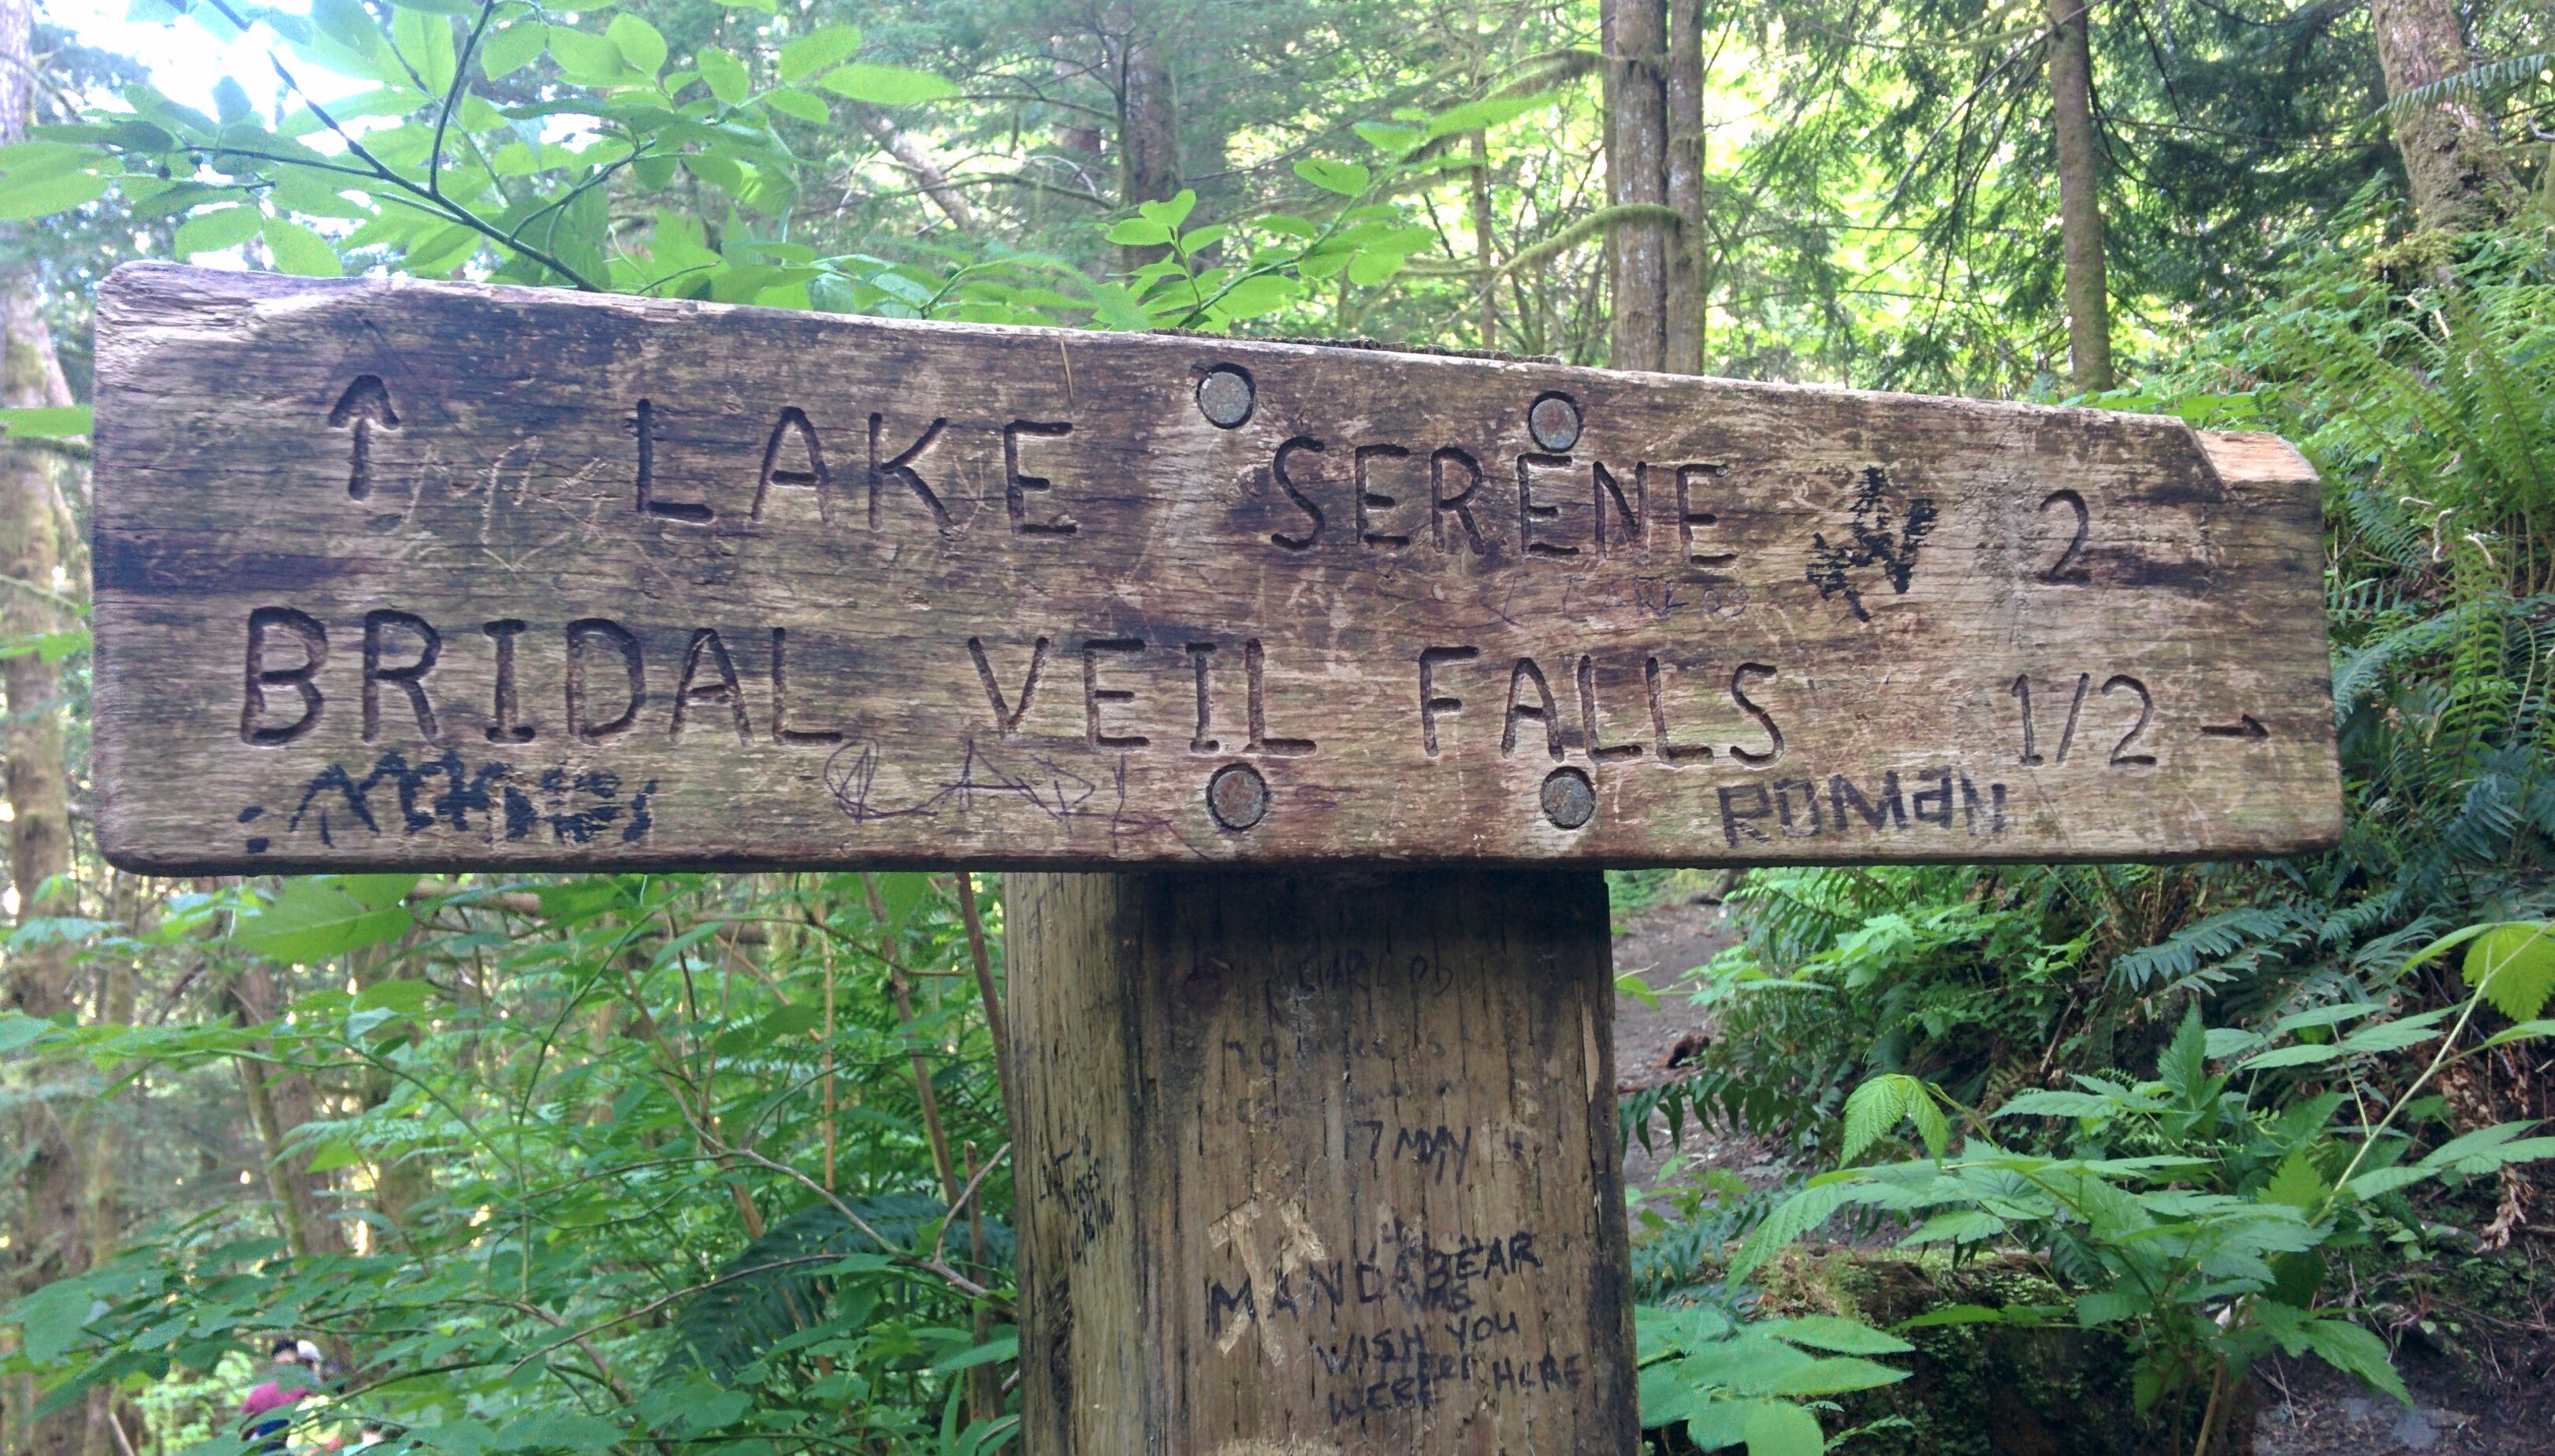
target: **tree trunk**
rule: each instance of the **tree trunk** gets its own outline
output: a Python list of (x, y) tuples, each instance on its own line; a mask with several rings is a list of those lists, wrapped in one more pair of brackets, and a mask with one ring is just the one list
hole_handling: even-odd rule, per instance
[[(87, 1261), (92, 1268), (110, 1260), (119, 1252), (122, 1226), (122, 1198), (120, 1149), (123, 1121), (111, 1103), (101, 1103), (82, 1112), (77, 1131), (83, 1176), (83, 1239)], [(119, 1397), (113, 1386), (100, 1386), (87, 1393), (82, 1456), (131, 1456), (123, 1448), (129, 1441), (117, 1427)], [(130, 1026), (135, 1012), (135, 965), (119, 956), (103, 963), (97, 1018), (104, 1025)], [(137, 878), (119, 873), (113, 877), (108, 917), (131, 933), (138, 933), (141, 897)], [(109, 1081), (123, 1074), (120, 1067), (109, 1069)]]
[[(345, 1244), (328, 1198), (333, 1182), (328, 1174), (308, 1172), (305, 1158), (285, 1151), (290, 1134), (313, 1117), (317, 1096), (306, 1075), (246, 1057), (237, 1060), (244, 1092), (264, 1152), (270, 1190), (289, 1246), (297, 1256), (345, 1252)], [(265, 964), (253, 963), (240, 972), (229, 989), (234, 1009), (246, 1026), (272, 1022), (283, 1014), (282, 996)]]
[[(2460, 231), (2490, 226), (2508, 216), (2518, 198), (2518, 187), (2507, 158), (2496, 148), (2494, 123), (2472, 96), (2453, 96), (2430, 104), (2400, 108), (2391, 115), (2391, 127), (2419, 221), (2424, 228)], [(2473, 64), (2456, 0), (2371, 0), (2370, 12), (2385, 87), (2390, 100), (2464, 70)]]
[(1500, 277), (1497, 263), (1491, 176), (1485, 132), (1475, 132), (1470, 139), (1471, 170), (1470, 179), (1471, 225), (1476, 252), (1476, 280), (1480, 348), (1499, 349), (1499, 326), (1498, 290)]
[[(1159, 33), (1159, 15), (1148, 8), (1133, 15), (1116, 40), (1118, 62), (1120, 199), (1122, 206), (1168, 199), (1182, 188), (1177, 150), (1177, 106), (1165, 40)], [(1166, 255), (1166, 248), (1124, 248), (1127, 267), (1136, 268)]]
[(972, 234), (981, 230), (981, 220), (924, 139), (899, 127), (891, 117), (880, 111), (863, 108), (856, 115), (860, 125), (914, 179), (917, 186), (960, 232)]
[[(427, 1162), (413, 1150), (394, 1150), (374, 1164), (374, 1209), (415, 1244), (412, 1223), (418, 1208), (434, 1190)], [(396, 947), (374, 947), (355, 953), (350, 968), (359, 991), (365, 991), (390, 980), (416, 977), (416, 961), (403, 958)], [(359, 1077), (355, 1090), (367, 1112), (384, 1107), (399, 1091), (400, 1079), (380, 1068), (367, 1068)], [(612, 1009), (609, 1002), (603, 1008), (607, 1023)]]
[[(58, 668), (35, 653), (10, 658), (0, 672), (7, 712), (0, 767), (12, 812), (6, 839), (19, 921), (77, 912), (76, 899), (67, 892), (70, 840)], [(12, 1242), (12, 1287), (19, 1293), (77, 1273), (88, 1265), (84, 1223), (87, 1191), (71, 1124), (91, 1081), (83, 1060), (60, 1057), (30, 1067), (28, 1095), (16, 1120), (22, 1158), (20, 1225)], [(0, 637), (13, 639), (64, 630), (56, 577), (64, 527), (49, 460), (25, 445), (0, 442)], [(71, 404), (31, 278), (0, 278), (0, 406), (57, 407)], [(30, 120), (32, 5), (26, 0), (0, 0), (0, 146), (21, 141)], [(8, 957), (8, 1004), (39, 1019), (74, 1011), (68, 946), (57, 941), (14, 950)], [(33, 1456), (78, 1456), (84, 1439), (87, 1413), (77, 1405), (16, 1432)]]
[(1008, 875), (1005, 885), (1011, 1027), (1023, 1097), (1017, 1183), (1021, 1235), (1023, 1449), (1030, 1456), (1210, 1452), (1363, 1456), (1632, 1456), (1637, 1447), (1628, 1248), (1617, 1146), (1606, 896), (1594, 871), (1524, 873)]
[[(1668, 127), (1665, 77), (1666, 38), (1662, 0), (1603, 0), (1601, 7), (1608, 198), (1610, 205), (1666, 204)], [(1617, 369), (1656, 371), (1666, 366), (1668, 273), (1674, 229), (1663, 220), (1644, 219), (1618, 223), (1607, 233), (1611, 292), (1610, 366)]]
[(1664, 371), (1698, 375), (1706, 372), (1708, 286), (1708, 255), (1704, 225), (1704, 67), (1701, 26), (1701, 0), (1668, 0), (1664, 95), (1666, 110), (1665, 201), (1682, 219), (1674, 230), (1664, 301)]
[(2091, 67), (2088, 0), (2049, 0), (2051, 33), (2048, 64), (2059, 175), (2064, 305), (2067, 313), (2071, 388), (2078, 394), (2106, 391), (2114, 386), (2101, 199), (2101, 167), (2091, 107)]

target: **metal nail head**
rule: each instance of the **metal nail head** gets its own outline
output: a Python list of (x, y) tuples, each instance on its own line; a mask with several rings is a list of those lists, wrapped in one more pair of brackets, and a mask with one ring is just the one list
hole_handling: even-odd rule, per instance
[(1543, 781), (1539, 794), (1542, 811), (1552, 825), (1563, 830), (1575, 830), (1587, 824), (1593, 816), (1596, 805), (1593, 786), (1587, 774), (1576, 768), (1566, 767), (1555, 770)]
[(1255, 409), (1255, 387), (1249, 374), (1235, 365), (1218, 365), (1208, 371), (1199, 382), (1196, 392), (1197, 405), (1206, 419), (1220, 428), (1236, 428), (1249, 421)]
[(1578, 441), (1582, 431), (1582, 418), (1578, 407), (1567, 395), (1548, 393), (1537, 398), (1530, 406), (1527, 421), (1530, 434), (1538, 446), (1547, 451), (1558, 453), (1569, 451)]
[(1252, 766), (1241, 764), (1229, 764), (1217, 770), (1210, 779), (1206, 790), (1206, 799), (1212, 815), (1223, 829), (1235, 832), (1247, 831), (1262, 821), (1269, 806), (1269, 789), (1263, 776)]

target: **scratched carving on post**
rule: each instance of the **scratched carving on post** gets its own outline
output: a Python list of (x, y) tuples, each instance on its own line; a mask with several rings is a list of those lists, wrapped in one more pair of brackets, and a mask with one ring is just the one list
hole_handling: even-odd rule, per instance
[[(2338, 826), (2310, 478), (2163, 420), (1227, 341), (1005, 332), (424, 285), (320, 284), (144, 268), (105, 290), (97, 560), (100, 746), (108, 852), (143, 867), (892, 863), (1762, 862), (2270, 852), (2319, 842)], [(182, 807), (180, 789), (210, 782), (230, 808)], [(443, 807), (378, 811), (405, 792)]]
[[(1216, 952), (1201, 953), (1178, 984), (1173, 1036), (1199, 1056), (1208, 1144), (1264, 1148), (1247, 1172), (1197, 1174), (1208, 1208), (1223, 1210), (1192, 1236), (1197, 1272), (1181, 1306), (1201, 1349), (1310, 1388), (1329, 1426), (1349, 1427), (1546, 1401), (1577, 1403), (1608, 1388), (1588, 1353), (1583, 1304), (1591, 1287), (1591, 1231), (1574, 1223), (1585, 1200), (1551, 1192), (1551, 1181), (1612, 1149), (1591, 1150), (1591, 1125), (1563, 1090), (1578, 1079), (1565, 1063), (1555, 1084), (1526, 1090), (1495, 1069), (1582, 1051), (1576, 1032), (1543, 1053), (1509, 1015), (1478, 1031), (1457, 1009), (1480, 989), (1429, 948), (1403, 948), (1354, 932), (1289, 948), (1271, 961), (1240, 970)], [(1554, 1002), (1506, 1009), (1547, 1023), (1575, 1003), (1559, 992)]]

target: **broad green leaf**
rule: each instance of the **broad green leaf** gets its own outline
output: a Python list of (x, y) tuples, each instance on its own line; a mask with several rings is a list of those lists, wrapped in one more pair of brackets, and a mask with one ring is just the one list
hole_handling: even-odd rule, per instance
[(1407, 264), (1407, 253), (1386, 248), (1369, 248), (1360, 252), (1352, 258), (1347, 271), (1349, 281), (1357, 286), (1370, 287), (1387, 282)]
[(548, 43), (548, 27), (536, 21), (521, 21), (499, 29), (494, 29), (482, 38), (476, 56), (483, 74), (490, 79), (502, 78), (529, 64), (542, 55)]
[(2115, 1116), (2128, 1109), (2116, 1098), (2092, 1093), (2063, 1090), (2035, 1090), (2017, 1094), (1993, 1113), (1992, 1117), (2026, 1116), (2098, 1117)]
[(2344, 1021), (2353, 1020), (2384, 1010), (2382, 1004), (2372, 1002), (2354, 1002), (2321, 1007), (2280, 1018), (2273, 1025), (2272, 1031), (2276, 1034), (2308, 1028), (2336, 1025)]
[(360, 1152), (351, 1144), (341, 1140), (324, 1145), (314, 1153), (306, 1165), (308, 1171), (319, 1172), (357, 1165), (363, 1160)]
[(1815, 1414), (1799, 1406), (1771, 1401), (1759, 1404), (1750, 1414), (1744, 1427), (1749, 1456), (1819, 1456), (1826, 1450), (1823, 1435)]
[(1534, 110), (1550, 106), (1560, 99), (1555, 92), (1530, 96), (1488, 98), (1459, 105), (1431, 118), (1421, 140), (1431, 141), (1447, 136), (1487, 130)]
[(69, 1350), (76, 1342), (96, 1301), (86, 1285), (73, 1278), (49, 1284), (18, 1300), (11, 1313), (24, 1327), (20, 1353), (39, 1367), (50, 1365)]
[(626, 62), (635, 70), (652, 79), (662, 71), (668, 56), (668, 45), (663, 35), (648, 21), (632, 13), (624, 12), (613, 17), (605, 34)]
[(2268, 1050), (2247, 1058), (2238, 1064), (2238, 1070), (2256, 1071), (2295, 1066), (2319, 1064), (2337, 1059), (2346, 1054), (2343, 1046), (2332, 1043), (2319, 1044), (2297, 1043)]
[(1215, 304), (1216, 314), (1229, 319), (1245, 319), (1258, 317), (1295, 303), (1301, 296), (1301, 286), (1291, 280), (1277, 274), (1260, 274), (1242, 279), (1225, 292)]
[(1694, 1410), (1694, 1394), (1684, 1382), (1677, 1367), (1672, 1364), (1656, 1364), (1641, 1370), (1637, 1383), (1637, 1403), (1642, 1425), (1646, 1428), (1664, 1425), (1688, 1418)]
[(261, 231), (280, 271), (297, 276), (332, 278), (342, 276), (342, 266), (334, 249), (324, 238), (306, 226), (282, 218), (270, 217), (262, 220)]
[(1184, 189), (1168, 199), (1144, 201), (1138, 204), (1138, 216), (1157, 222), (1174, 231), (1181, 227), (1194, 208), (1197, 194), (1191, 189)]
[(15, 1052), (33, 1043), (55, 1029), (51, 1022), (12, 1011), (0, 1013), (0, 1054)]
[(1988, 1306), (1964, 1303), (1938, 1307), (1892, 1325), (1893, 1330), (1902, 1330), (2001, 1322), (2008, 1320), (2007, 1311)]
[(2432, 1176), (2436, 1169), (2416, 1165), (2381, 1168), (2354, 1176), (2346, 1186), (2355, 1197), (2364, 1200), (2374, 1198)]
[(358, 994), (353, 1003), (356, 1010), (386, 1010), (413, 1016), (423, 1012), (431, 997), (431, 984), (418, 977), (393, 977), (368, 986)]
[[(1887, 1073), (1865, 1080), (1849, 1097), (1844, 1110), (1840, 1164), (1850, 1164), (1858, 1159), (1864, 1152), (1890, 1134), (1911, 1109), (1914, 1101), (1928, 1097), (1919, 1080), (1903, 1073)], [(1351, 276), (1353, 282), (1361, 281), (1353, 268)]]
[(2410, 1019), (2372, 1026), (2344, 1037), (2339, 1044), (2344, 1052), (2352, 1054), (2372, 1054), (2397, 1050), (2437, 1038), (2443, 1032), (2439, 1027), (2420, 1024), (2423, 1019)]
[(226, 125), (252, 119), (256, 113), (255, 104), (248, 96), (244, 88), (234, 77), (223, 76), (213, 85), (212, 94), (216, 109), (216, 119)]
[(2538, 1016), (2555, 990), (2555, 924), (2543, 921), (2496, 923), (2470, 943), (2464, 963), (2464, 977), (2469, 985), (2481, 987), (2487, 999), (2510, 1021), (2525, 1022)]
[(1359, 122), (1352, 128), (1363, 139), (1380, 150), (1399, 156), (1417, 146), (1425, 138), (1422, 130), (1417, 127), (1376, 122)]
[(0, 410), (0, 432), (20, 436), (69, 438), (88, 435), (92, 428), (92, 412), (90, 407), (33, 407)]
[(1303, 159), (1292, 165), (1295, 175), (1322, 189), (1347, 196), (1363, 195), (1372, 184), (1372, 172), (1362, 165), (1317, 159)]
[[(392, 16), (392, 38), (398, 53), (417, 73), (425, 88), (440, 100), (451, 86), (459, 59), (449, 18), (414, 9), (398, 9)], [(393, 68), (383, 77), (388, 80), (403, 73)]]
[(2310, 1320), (2301, 1329), (2306, 1346), (2326, 1362), (2410, 1406), (2412, 1400), (2398, 1374), (2392, 1368), (2390, 1354), (2384, 1342), (2369, 1330), (2340, 1318)]
[(2291, 1152), (2261, 1190), (2261, 1196), (2266, 1200), (2305, 1210), (2313, 1210), (2323, 1201), (2330, 1189), (2308, 1148), (2300, 1147)]
[(1757, 1323), (1749, 1327), (1754, 1331), (1794, 1344), (1849, 1355), (1883, 1355), (1906, 1353), (1915, 1348), (1906, 1342), (1860, 1321), (1825, 1315), (1808, 1315)]
[(1168, 245), (1174, 233), (1169, 226), (1150, 219), (1140, 217), (1125, 219), (1111, 226), (1105, 234), (1106, 241), (1121, 246), (1143, 247)]
[(2008, 1226), (2004, 1219), (1980, 1209), (1959, 1209), (1935, 1214), (1897, 1244), (1903, 1249), (1941, 1242), (1973, 1243), (1997, 1237), (2005, 1232)]
[(2484, 1049), (2511, 1042), (2555, 1035), (2555, 1020), (2533, 1020), (2525, 1021), (2496, 1032), (2481, 1044)]
[(607, 85), (637, 81), (619, 48), (609, 39), (563, 26), (550, 26), (547, 34), (549, 53), (558, 63), (563, 75), (572, 82), (588, 85)]
[(1858, 1357), (1847, 1356), (1817, 1360), (1778, 1379), (1767, 1394), (1802, 1397), (1836, 1395), (1871, 1389), (1904, 1380), (1909, 1373)]
[(2134, 1316), (2147, 1308), (2147, 1301), (2136, 1294), (2121, 1290), (2097, 1290), (2080, 1296), (2075, 1303), (2076, 1318), (2081, 1327), (2090, 1328)]
[(786, 45), (777, 58), (778, 74), (786, 82), (797, 82), (847, 59), (859, 50), (863, 36), (857, 27), (840, 24), (828, 24)]
[(2157, 1064), (2157, 1077), (2183, 1106), (2196, 1106), (2203, 1101), (2206, 1084), (2206, 1031), (2196, 999), (2188, 1008), (2173, 1040), (2160, 1055)]
[(323, 879), (290, 879), (285, 882), (274, 901), (257, 913), (239, 915), (229, 937), (247, 951), (281, 961), (298, 963), (321, 960), (359, 947), (397, 939), (408, 931), (414, 919), (405, 906), (377, 908), (366, 904), (344, 885)]
[(595, 1416), (565, 1411), (547, 1411), (507, 1423), (490, 1449), (499, 1452), (560, 1450), (579, 1452), (608, 1450), (624, 1437), (621, 1428)]
[(945, 78), (910, 67), (856, 61), (824, 73), (817, 83), (827, 89), (857, 101), (882, 106), (910, 106), (944, 99), (959, 94), (959, 88)]
[(1753, 1400), (1709, 1400), (1699, 1405), (1691, 1405), (1686, 1428), (1688, 1439), (1702, 1451), (1718, 1451), (1741, 1445), (1746, 1441), (1748, 1421), (1760, 1406), (1782, 1402)]
[(2262, 1043), (2267, 1038), (2259, 1033), (2234, 1028), (2213, 1028), (2208, 1031), (2205, 1043), (2207, 1056), (2214, 1061), (2232, 1057)]
[(1014, 1335), (968, 1349), (936, 1362), (930, 1367), (933, 1373), (945, 1376), (978, 1366), (1018, 1359), (1020, 1339)]
[(741, 104), (751, 92), (751, 78), (746, 66), (730, 53), (717, 47), (704, 47), (695, 55), (695, 63), (702, 80), (718, 100), (729, 105)]
[(27, 220), (61, 212), (95, 201), (105, 193), (111, 180), (103, 174), (83, 172), (58, 174), (25, 182), (0, 181), (0, 220)]
[(258, 235), (263, 219), (260, 209), (253, 205), (242, 204), (195, 213), (176, 230), (173, 252), (181, 259), (237, 246)]
[(823, 100), (800, 90), (784, 88), (770, 92), (763, 99), (764, 104), (783, 114), (813, 125), (824, 125), (830, 122), (831, 110)]

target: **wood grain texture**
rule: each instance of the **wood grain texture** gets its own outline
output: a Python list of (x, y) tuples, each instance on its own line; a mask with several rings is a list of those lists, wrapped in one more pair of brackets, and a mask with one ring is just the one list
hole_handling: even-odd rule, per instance
[(1637, 1447), (1627, 1233), (1615, 1140), (1611, 963), (1603, 879), (1585, 871), (1253, 876), (1183, 874), (1011, 875), (1005, 886), (1013, 1050), (1023, 1081), (1015, 1159), (1022, 1247), (1024, 1450), (1037, 1456), (1322, 1456), (1389, 1451), (1413, 1456), (1629, 1456)]
[(98, 823), (110, 859), (158, 873), (383, 867), (1578, 863), (1593, 865), (2255, 856), (2328, 844), (2340, 827), (2313, 474), (2269, 436), (2198, 435), (2172, 419), (1272, 343), (935, 324), (413, 281), (316, 282), (137, 264), (100, 290), (96, 568)]

